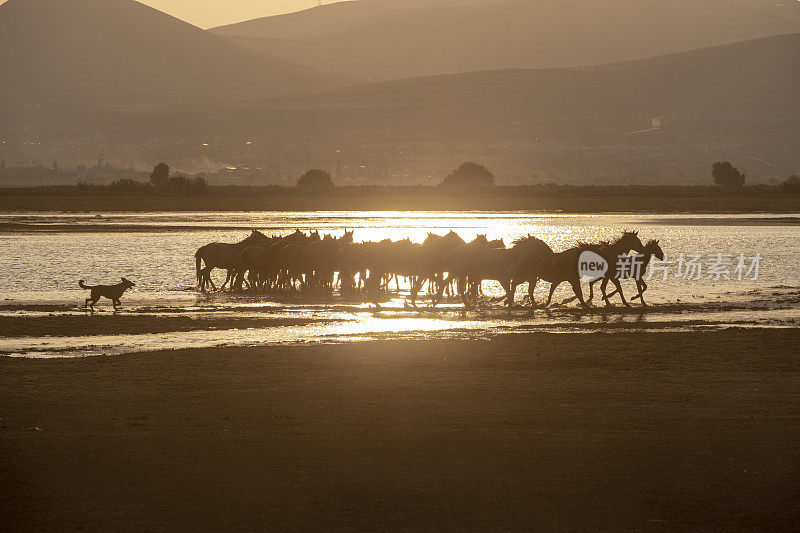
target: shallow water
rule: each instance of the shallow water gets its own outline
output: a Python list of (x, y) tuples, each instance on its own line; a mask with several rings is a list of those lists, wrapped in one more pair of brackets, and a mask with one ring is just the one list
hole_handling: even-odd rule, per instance
[[(385, 336), (484, 335), (530, 327), (551, 331), (585, 331), (632, 327), (646, 330), (652, 326), (685, 328), (762, 325), (797, 326), (798, 247), (796, 217), (694, 215), (579, 215), (466, 212), (322, 212), (300, 213), (265, 212), (261, 213), (196, 213), (0, 214), (0, 317), (92, 316), (80, 308), (86, 293), (76, 286), (79, 278), (90, 284), (116, 282), (121, 275), (136, 281), (137, 287), (122, 298), (126, 308), (113, 316), (122, 321), (127, 316), (146, 316), (163, 325), (172, 316), (220, 319), (220, 328), (156, 333), (94, 335), (91, 326), (44, 338), (32, 328), (27, 335), (0, 338), (0, 353), (34, 356), (66, 356), (121, 353), (164, 348), (245, 344), (348, 341)], [(545, 311), (485, 309), (464, 314), (454, 302), (437, 312), (404, 309), (403, 293), (391, 295), (381, 312), (375, 313), (365, 304), (347, 302), (335, 297), (325, 302), (297, 301), (270, 302), (265, 296), (197, 293), (194, 289), (194, 250), (211, 241), (236, 242), (247, 235), (251, 227), (272, 235), (289, 233), (296, 228), (341, 234), (344, 229), (355, 230), (355, 241), (406, 238), (420, 243), (430, 231), (442, 234), (452, 228), (468, 241), (480, 233), (509, 243), (516, 237), (534, 233), (558, 251), (579, 242), (612, 238), (624, 229), (639, 229), (642, 240), (658, 238), (669, 260), (681, 253), (703, 255), (704, 268), (707, 254), (761, 255), (758, 279), (737, 279), (731, 265), (731, 279), (686, 280), (674, 275), (653, 278), (646, 296), (653, 307), (645, 312), (618, 309), (583, 313), (572, 307)], [(241, 328), (224, 322), (233, 318), (309, 318), (310, 324), (288, 326), (258, 325)], [(495, 282), (483, 283), (487, 296), (499, 294)], [(94, 316), (112, 315), (107, 300)], [(557, 301), (569, 295), (566, 285), (556, 293)], [(537, 299), (546, 296), (546, 283), (537, 288)], [(632, 282), (626, 282), (626, 293), (633, 295)]]

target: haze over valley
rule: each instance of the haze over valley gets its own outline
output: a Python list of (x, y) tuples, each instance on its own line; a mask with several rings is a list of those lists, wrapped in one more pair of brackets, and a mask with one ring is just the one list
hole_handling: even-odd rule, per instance
[(768, 183), (797, 172), (800, 167), (800, 20), (797, 2), (776, 6), (770, 2), (721, 0), (663, 2), (616, 0), (600, 3), (587, 0), (399, 2), (384, 0), (346, 2), (204, 30), (131, 0), (10, 0), (0, 6), (0, 68), (6, 75), (0, 85), (2, 182), (17, 185), (90, 178), (99, 181), (153, 168), (154, 161), (167, 161), (175, 170), (209, 175), (219, 182), (288, 184), (308, 167), (330, 168), (339, 183), (437, 183), (462, 160), (481, 160), (497, 174), (499, 183), (708, 183), (709, 161), (727, 159), (745, 168), (750, 181)]

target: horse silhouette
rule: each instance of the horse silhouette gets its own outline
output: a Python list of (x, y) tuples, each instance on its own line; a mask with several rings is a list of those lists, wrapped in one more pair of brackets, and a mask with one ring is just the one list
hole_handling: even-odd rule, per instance
[[(641, 256), (641, 265), (639, 269), (633, 271), (630, 279), (634, 279), (636, 283), (638, 293), (630, 300), (640, 299), (642, 306), (646, 308), (647, 304), (643, 297), (643, 293), (647, 290), (648, 286), (643, 278), (647, 271), (650, 261), (654, 257), (663, 262), (665, 256), (663, 251), (660, 246), (658, 240), (650, 240), (644, 246)], [(609, 298), (617, 292), (616, 290), (606, 296)]]
[[(320, 296), (331, 295), (338, 287), (341, 295), (351, 295), (363, 289), (367, 300), (380, 308), (381, 293), (388, 290), (393, 280), (399, 292), (401, 278), (406, 280), (410, 291), (406, 302), (414, 308), (420, 292), (427, 282), (432, 306), (436, 306), (446, 294), (458, 294), (465, 308), (473, 307), (480, 295), (483, 280), (495, 280), (502, 286), (504, 294), (489, 301), (504, 301), (509, 308), (514, 306), (517, 286), (527, 282), (531, 306), (537, 307), (533, 292), (539, 280), (550, 282), (550, 291), (545, 306), (550, 305), (555, 291), (561, 283), (568, 282), (575, 293), (563, 303), (578, 299), (585, 308), (593, 299), (595, 285), (599, 280), (604, 302), (610, 306), (609, 299), (617, 294), (628, 305), (614, 269), (589, 284), (589, 297), (584, 300), (580, 281), (578, 260), (582, 252), (589, 250), (601, 255), (609, 265), (617, 265), (617, 258), (633, 251), (644, 255), (641, 273), (635, 277), (638, 293), (634, 298), (642, 301), (647, 285), (641, 277), (652, 257), (663, 258), (663, 252), (655, 240), (642, 245), (637, 233), (627, 231), (612, 242), (583, 243), (557, 253), (540, 238), (530, 235), (515, 239), (510, 248), (506, 248), (502, 239), (489, 240), (485, 234), (478, 235), (468, 244), (453, 230), (444, 235), (429, 233), (420, 245), (407, 239), (354, 243), (353, 231), (345, 230), (343, 236), (323, 235), (317, 230), (306, 233), (298, 229), (289, 235), (268, 237), (257, 230), (238, 243), (209, 243), (195, 252), (197, 282), (201, 290), (216, 289), (210, 274), (214, 268), (226, 269), (227, 275), (220, 291), (230, 283), (232, 289), (241, 290), (245, 284), (252, 290), (275, 292), (306, 292)], [(609, 294), (605, 290), (608, 283), (614, 284), (615, 290)]]
[(213, 242), (200, 247), (195, 253), (197, 282), (200, 289), (205, 291), (210, 283), (212, 289), (217, 290), (210, 274), (215, 267), (227, 270), (226, 279), (221, 288), (222, 290), (231, 281), (236, 270), (240, 265), (242, 251), (249, 246), (267, 242), (269, 237), (254, 229), (249, 236), (240, 242), (232, 244), (227, 243)]
[[(597, 244), (591, 244), (581, 243), (577, 248), (581, 251), (592, 251), (601, 256), (609, 267), (606, 271), (604, 276), (589, 282), (590, 291), (588, 302), (593, 299), (593, 286), (600, 280), (603, 299), (607, 306), (611, 305), (609, 296), (606, 292), (606, 288), (609, 281), (614, 284), (616, 290), (611, 293), (612, 295), (618, 293), (624, 305), (630, 306), (624, 296), (620, 282), (616, 274), (618, 261), (621, 256), (627, 256), (631, 251), (642, 252), (644, 246), (638, 236), (638, 232), (624, 231), (621, 236), (613, 241), (602, 241)], [(576, 298), (567, 298), (563, 303), (569, 303)], [(551, 286), (550, 298), (554, 290)]]
[(511, 249), (492, 247), (485, 237), (456, 247), (449, 254), (448, 277), (440, 288), (434, 304), (441, 298), (442, 292), (452, 279), (458, 279), (458, 289), (465, 308), (473, 307), (469, 298), (477, 298), (482, 280), (497, 280), (505, 291), (506, 304), (510, 309), (513, 305), (518, 280), (526, 278), (532, 272), (537, 272), (541, 270), (545, 262), (551, 258), (552, 250), (540, 239), (531, 236), (514, 242)]

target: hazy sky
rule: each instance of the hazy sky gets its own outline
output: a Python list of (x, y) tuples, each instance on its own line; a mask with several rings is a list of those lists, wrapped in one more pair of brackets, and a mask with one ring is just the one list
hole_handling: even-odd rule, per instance
[[(314, 6), (318, 4), (317, 0), (138, 0), (143, 3), (182, 19), (195, 25), (205, 28), (271, 15), (296, 11)], [(323, 0), (322, 3), (331, 3), (331, 0)]]
[[(336, 0), (283, 0), (137, 0), (143, 3), (193, 24), (205, 28), (271, 15), (287, 13), (313, 7), (320, 3), (324, 4), (331, 3)], [(1, 5), (7, 0), (0, 0)]]

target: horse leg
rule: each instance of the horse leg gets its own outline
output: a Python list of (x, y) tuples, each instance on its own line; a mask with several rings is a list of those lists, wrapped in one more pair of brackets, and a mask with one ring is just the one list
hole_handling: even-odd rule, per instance
[(577, 294), (576, 294), (571, 297), (565, 298), (567, 299), (562, 300), (562, 305), (568, 304), (577, 299)]
[(582, 292), (581, 284), (579, 279), (575, 279), (570, 281), (569, 282), (573, 290), (581, 305), (584, 309), (588, 307), (586, 302), (583, 297)]
[(457, 278), (456, 284), (456, 288), (457, 294), (463, 296), (468, 290), (468, 282), (466, 276), (461, 276)]
[(378, 295), (380, 287), (381, 282), (380, 275), (370, 272), (370, 276), (365, 280), (364, 285), (366, 289), (369, 301), (371, 301), (376, 307), (377, 310), (381, 307), (378, 301)]
[(611, 295), (618, 293), (621, 299), (623, 304), (627, 307), (631, 307), (630, 303), (625, 299), (620, 280), (616, 278), (613, 278), (612, 281), (616, 288), (615, 292)]
[(466, 278), (463, 283), (464, 283), (464, 290), (461, 295), (463, 304), (465, 309), (471, 309), (474, 307), (470, 301), (470, 296), (473, 295), (475, 284), (475, 282), (468, 278)]
[(226, 277), (225, 281), (220, 288), (220, 291), (223, 291), (228, 283), (233, 281), (232, 280), (232, 276), (231, 271), (230, 269), (226, 270)]
[(553, 295), (556, 289), (560, 284), (562, 282), (551, 282), (551, 285), (547, 301), (544, 306), (544, 307), (548, 307), (551, 303)]
[(507, 302), (506, 305), (510, 311), (514, 306), (515, 295), (516, 289), (516, 284), (514, 284), (512, 280), (506, 280), (505, 284), (503, 284), (503, 287), (506, 292), (506, 298)]
[(528, 296), (532, 308), (536, 308), (535, 295), (535, 288), (539, 280), (538, 276), (528, 280)]
[[(615, 287), (615, 290), (610, 293), (606, 294), (605, 297), (606, 299), (610, 299), (612, 297), (616, 294), (617, 294), (618, 291)], [(609, 280), (606, 280), (606, 284), (607, 284)]]
[(639, 295), (639, 296), (642, 306), (646, 306), (648, 305), (645, 301), (643, 297), (644, 292), (646, 291), (648, 287), (645, 281), (643, 280), (638, 280), (640, 284)]
[(231, 287), (232, 290), (242, 290), (245, 281), (244, 278), (244, 271), (240, 271), (237, 269), (234, 273), (232, 280)]
[(446, 286), (449, 286), (450, 282), (454, 279), (454, 276), (448, 274), (448, 278), (445, 281), (446, 285), (444, 284), (440, 285), (438, 289), (434, 295), (431, 306), (435, 307), (441, 300)]
[(212, 266), (207, 266), (201, 271), (202, 281), (202, 285), (204, 292), (210, 283), (211, 289), (215, 291), (218, 289), (214, 283), (212, 278), (211, 273), (214, 267)]
[(643, 298), (643, 294), (647, 287), (646, 284), (643, 280), (636, 280), (637, 288), (638, 291), (636, 295), (631, 298), (631, 302), (636, 299), (640, 299), (643, 307), (646, 307), (647, 305)]
[(606, 289), (608, 282), (608, 278), (604, 278), (601, 283), (601, 288), (602, 298), (605, 302), (606, 307), (614, 305), (610, 302), (610, 296), (606, 293)]
[(515, 304), (515, 298), (517, 287), (520, 284), (512, 279), (508, 279), (507, 301), (509, 293), (511, 295), (509, 307), (513, 307)]
[(467, 289), (462, 292), (461, 296), (464, 307), (464, 309), (471, 309), (471, 306), (469, 300), (469, 291), (467, 286)]
[(419, 278), (413, 282), (410, 291), (410, 296), (412, 307), (417, 308), (416, 304), (416, 300), (417, 294), (421, 288), (421, 287), (425, 280), (419, 281), (423, 278)]

